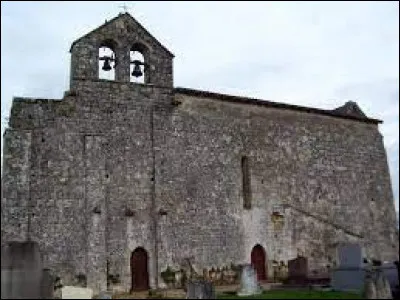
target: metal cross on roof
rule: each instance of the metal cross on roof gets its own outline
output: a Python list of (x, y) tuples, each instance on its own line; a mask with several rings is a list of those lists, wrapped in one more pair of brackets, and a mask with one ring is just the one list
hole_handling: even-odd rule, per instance
[(126, 13), (129, 7), (124, 3), (123, 5), (119, 6), (119, 7), (123, 9), (125, 13)]

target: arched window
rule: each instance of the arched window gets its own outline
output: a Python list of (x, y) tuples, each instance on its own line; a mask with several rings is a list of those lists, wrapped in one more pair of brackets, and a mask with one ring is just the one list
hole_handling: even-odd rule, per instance
[(130, 82), (143, 83), (148, 83), (149, 74), (148, 73), (148, 65), (146, 60), (147, 48), (141, 44), (135, 44), (131, 47), (130, 52)]
[(114, 80), (115, 80), (115, 71), (116, 59), (115, 50), (116, 46), (115, 42), (114, 42), (110, 40), (105, 40), (101, 45), (99, 49), (99, 58), (98, 62), (99, 66), (99, 79)]

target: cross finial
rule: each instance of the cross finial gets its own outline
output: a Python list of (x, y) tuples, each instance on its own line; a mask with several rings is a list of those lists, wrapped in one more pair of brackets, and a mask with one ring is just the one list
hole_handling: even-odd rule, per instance
[(126, 13), (129, 7), (124, 3), (123, 5), (119, 6), (119, 7), (123, 9), (125, 13)]

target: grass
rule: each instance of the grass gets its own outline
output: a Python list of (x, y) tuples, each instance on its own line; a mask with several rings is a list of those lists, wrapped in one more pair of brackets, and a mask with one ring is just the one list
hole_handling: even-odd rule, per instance
[(324, 291), (302, 290), (273, 290), (269, 291), (265, 291), (261, 294), (252, 296), (242, 297), (232, 294), (224, 293), (217, 295), (217, 299), (364, 299), (361, 295), (354, 293), (347, 292), (329, 291)]
[[(252, 296), (242, 297), (237, 296), (235, 292), (217, 293), (217, 299), (364, 299), (360, 294), (348, 292), (329, 291), (307, 290), (267, 290), (261, 294)], [(173, 297), (172, 295), (167, 296), (160, 293), (155, 293), (151, 296), (147, 295), (147, 293), (142, 295), (142, 297), (136, 297), (133, 295), (126, 293), (127, 294), (114, 295), (113, 299), (137, 299), (141, 298), (146, 299), (184, 299), (184, 296), (181, 295)]]

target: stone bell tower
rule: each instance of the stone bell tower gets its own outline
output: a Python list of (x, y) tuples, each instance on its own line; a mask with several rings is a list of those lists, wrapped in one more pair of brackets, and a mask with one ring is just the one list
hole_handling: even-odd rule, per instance
[[(132, 74), (145, 77), (143, 83), (157, 86), (168, 87), (173, 87), (173, 57), (175, 56), (158, 41), (141, 25), (128, 13), (121, 14), (85, 35), (72, 43), (70, 50), (71, 54), (71, 87), (74, 87), (74, 80), (95, 80), (99, 79), (99, 61), (104, 61), (104, 69), (115, 70), (115, 75), (114, 80), (120, 82), (130, 82)], [(112, 51), (112, 55), (106, 56), (99, 56), (99, 49), (104, 47), (108, 48)], [(139, 52), (145, 61), (133, 60), (131, 56), (131, 52)], [(136, 70), (136, 73), (130, 70)]]
[[(82, 242), (85, 268), (80, 271), (87, 276), (87, 285), (96, 290), (102, 290), (106, 288), (107, 279), (110, 274), (118, 274), (124, 286), (135, 288), (139, 285), (144, 288), (157, 286), (158, 258), (155, 180), (154, 179), (157, 159), (154, 146), (160, 138), (157, 130), (162, 127), (161, 107), (171, 106), (173, 85), (173, 54), (158, 41), (128, 13), (121, 14), (73, 42), (70, 50), (71, 54), (70, 96), (65, 100), (74, 106), (76, 117), (68, 120), (68, 130), (80, 132), (74, 142), (83, 141), (75, 157), (82, 156), (80, 174), (83, 184), (86, 214), (86, 219), (81, 226), (86, 229), (87, 241)], [(148, 262), (141, 261), (146, 268), (140, 271), (142, 281), (138, 283), (133, 276), (129, 266), (134, 270), (138, 269), (131, 257), (131, 253), (136, 253), (135, 249), (142, 249)], [(102, 72), (114, 75), (109, 78), (102, 77)], [(131, 228), (144, 227), (139, 233)], [(134, 213), (125, 213), (131, 209)], [(102, 52), (105, 47), (108, 52)]]

